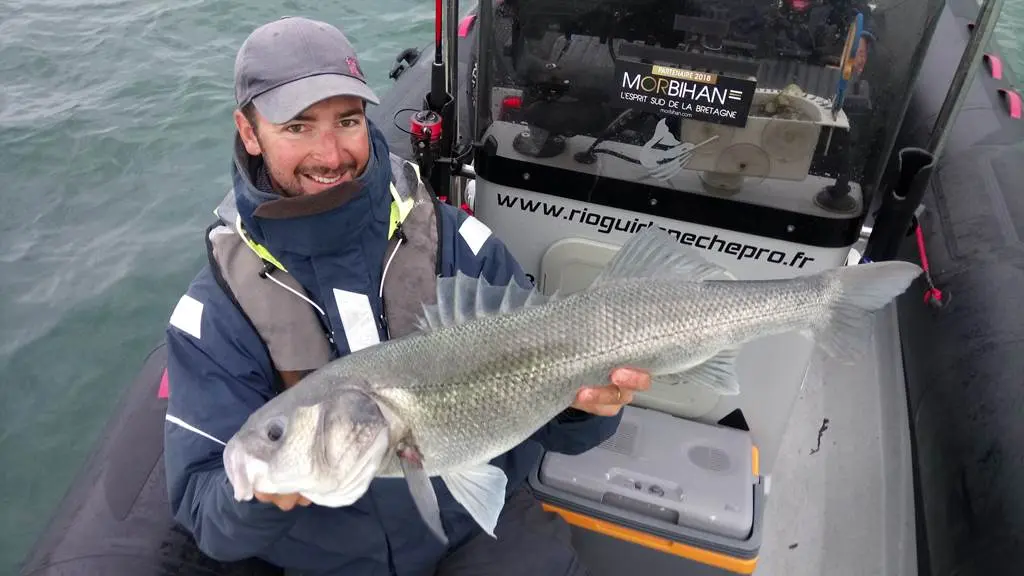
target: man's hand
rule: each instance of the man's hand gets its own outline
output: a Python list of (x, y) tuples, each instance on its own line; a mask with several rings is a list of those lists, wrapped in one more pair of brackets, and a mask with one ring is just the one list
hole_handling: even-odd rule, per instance
[(288, 511), (292, 509), (297, 505), (306, 507), (312, 503), (309, 500), (297, 493), (287, 494), (278, 494), (254, 492), (255, 499), (261, 502), (274, 504), (283, 511)]
[(623, 406), (631, 402), (636, 391), (648, 390), (652, 384), (650, 374), (645, 371), (631, 368), (620, 368), (612, 371), (611, 376), (611, 384), (600, 387), (585, 387), (580, 390), (572, 407), (578, 410), (601, 416), (615, 416)]
[(854, 60), (853, 67), (854, 72), (858, 74), (862, 72), (866, 64), (868, 56), (868, 51), (867, 44), (863, 38), (861, 38)]

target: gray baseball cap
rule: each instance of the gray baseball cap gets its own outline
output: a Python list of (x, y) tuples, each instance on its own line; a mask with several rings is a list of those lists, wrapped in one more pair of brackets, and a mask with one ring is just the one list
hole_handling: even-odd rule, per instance
[(331, 24), (300, 17), (285, 17), (261, 26), (252, 32), (239, 49), (235, 63), (235, 96), (238, 107), (242, 108), (251, 101), (265, 118), (274, 123), (287, 122), (308, 107), (326, 98), (342, 95), (359, 97), (374, 104), (379, 104), (379, 99), (366, 83), (354, 49), (343, 33)]

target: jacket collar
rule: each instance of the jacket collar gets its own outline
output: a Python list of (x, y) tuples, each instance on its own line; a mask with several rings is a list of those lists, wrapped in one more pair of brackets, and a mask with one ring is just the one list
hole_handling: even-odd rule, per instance
[(391, 166), (386, 140), (377, 127), (367, 119), (371, 150), (367, 167), (360, 177), (315, 195), (291, 198), (280, 196), (272, 191), (262, 158), (249, 156), (236, 133), (232, 170), (234, 203), (246, 233), (255, 241), (265, 247), (287, 267), (290, 257), (306, 258), (344, 253), (351, 247), (362, 246), (367, 233), (373, 234), (382, 229), (380, 240), (385, 243), (391, 200), (390, 192)]

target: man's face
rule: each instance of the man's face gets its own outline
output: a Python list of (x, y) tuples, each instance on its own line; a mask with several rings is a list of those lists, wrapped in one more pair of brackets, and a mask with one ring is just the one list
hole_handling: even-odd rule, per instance
[(367, 166), (370, 150), (368, 129), (364, 113), (364, 103), (359, 97), (337, 96), (315, 103), (291, 120), (281, 124), (272, 124), (256, 112), (256, 127), (252, 126), (240, 111), (235, 111), (235, 122), (246, 150), (253, 156), (262, 155), (274, 185), (285, 196), (313, 195), (359, 177)]

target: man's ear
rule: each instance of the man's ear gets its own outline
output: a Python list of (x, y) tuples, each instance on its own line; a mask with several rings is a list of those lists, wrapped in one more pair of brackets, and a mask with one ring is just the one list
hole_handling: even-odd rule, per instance
[(259, 156), (262, 151), (258, 140), (256, 136), (256, 129), (249, 121), (241, 111), (236, 109), (233, 113), (234, 120), (241, 140), (248, 153), (253, 156)]

